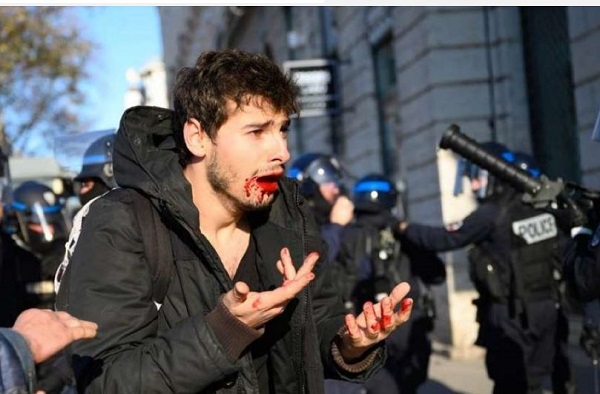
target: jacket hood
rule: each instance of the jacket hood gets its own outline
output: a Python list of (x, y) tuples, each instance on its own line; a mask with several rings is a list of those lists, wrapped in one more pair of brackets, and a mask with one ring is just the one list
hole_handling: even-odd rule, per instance
[(115, 178), (119, 186), (137, 189), (150, 197), (160, 207), (165, 207), (177, 218), (184, 221), (193, 229), (199, 229), (198, 211), (193, 203), (191, 186), (183, 174), (183, 169), (179, 161), (179, 157), (173, 135), (173, 123), (174, 111), (164, 108), (144, 106), (136, 106), (125, 111), (121, 119), (115, 142), (113, 157), (113, 162)]
[[(172, 122), (175, 112), (164, 108), (144, 106), (137, 106), (126, 110), (121, 119), (114, 146), (113, 161), (115, 179), (120, 187), (134, 188), (149, 196), (162, 212), (165, 208), (176, 220), (186, 223), (194, 232), (200, 227), (198, 210), (193, 203), (191, 185), (184, 176), (174, 138)], [(298, 205), (303, 205), (303, 199), (299, 196), (297, 182), (283, 176), (278, 182), (279, 186), (276, 200), (270, 209), (258, 215), (283, 227), (298, 230), (300, 225), (298, 214)]]

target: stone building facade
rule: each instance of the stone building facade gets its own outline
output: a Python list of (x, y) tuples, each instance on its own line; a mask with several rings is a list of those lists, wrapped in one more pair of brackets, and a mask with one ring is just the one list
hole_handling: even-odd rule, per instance
[[(450, 124), (458, 124), (464, 133), (479, 141), (495, 140), (517, 150), (533, 153), (550, 178), (561, 177), (600, 189), (600, 146), (590, 142), (590, 136), (600, 105), (600, 7), (322, 7), (159, 7), (169, 87), (179, 67), (192, 65), (200, 51), (218, 48), (238, 48), (265, 54), (281, 65), (290, 60), (326, 59), (336, 63), (337, 112), (329, 116), (303, 117), (294, 121), (290, 142), (293, 157), (308, 151), (337, 153), (350, 172), (358, 176), (371, 172), (384, 172), (404, 185), (406, 210), (410, 220), (431, 224), (441, 224), (460, 219), (475, 208), (470, 196), (452, 197), (454, 154), (437, 148), (440, 138)], [(471, 300), (477, 296), (469, 281), (464, 252), (445, 253), (448, 270), (448, 283), (435, 289), (438, 306), (438, 318), (434, 337), (456, 356), (472, 354), (477, 325)]]

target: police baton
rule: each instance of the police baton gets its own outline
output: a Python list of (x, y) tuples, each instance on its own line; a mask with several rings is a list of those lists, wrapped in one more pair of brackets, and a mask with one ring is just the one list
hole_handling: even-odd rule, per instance
[(523, 192), (523, 201), (537, 208), (545, 208), (557, 200), (560, 196), (564, 199), (572, 196), (576, 202), (585, 201), (597, 206), (600, 199), (600, 192), (586, 188), (573, 182), (565, 182), (560, 179), (556, 180), (550, 180), (544, 174), (538, 179), (533, 177), (526, 171), (515, 165), (493, 155), (477, 142), (461, 132), (459, 126), (452, 123), (443, 135), (438, 146), (443, 149), (450, 149), (476, 165), (508, 183), (516, 189)]

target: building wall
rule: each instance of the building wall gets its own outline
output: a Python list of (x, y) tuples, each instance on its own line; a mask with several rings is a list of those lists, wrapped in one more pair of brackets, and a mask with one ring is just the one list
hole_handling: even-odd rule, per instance
[[(452, 222), (466, 216), (475, 206), (472, 196), (453, 197), (450, 189), (456, 157), (450, 152), (437, 149), (440, 138), (450, 124), (458, 124), (464, 133), (479, 141), (494, 139), (513, 148), (528, 152), (532, 150), (520, 7), (167, 7), (160, 11), (166, 59), (168, 71), (192, 63), (199, 50), (232, 47), (269, 54), (280, 65), (287, 60), (329, 57), (338, 62), (340, 104), (341, 114), (336, 117), (303, 118), (296, 121), (290, 139), (292, 158), (305, 151), (338, 152), (342, 161), (355, 176), (382, 171), (382, 144), (379, 137), (380, 113), (373, 56), (373, 47), (389, 34), (392, 38), (396, 83), (392, 103), (398, 106), (391, 119), (394, 136), (392, 143), (397, 153), (395, 173), (407, 186), (408, 215), (410, 220), (436, 225)], [(583, 185), (600, 188), (600, 155), (594, 154), (600, 146), (588, 142), (600, 105), (600, 65), (595, 57), (600, 51), (600, 7), (567, 7), (581, 164)], [(477, 296), (468, 277), (465, 252), (444, 253), (448, 271), (447, 283), (434, 289), (438, 305), (438, 317), (434, 337), (447, 345), (452, 355), (467, 356), (478, 352), (472, 345), (476, 335), (475, 311), (470, 301)], [(335, 149), (332, 143), (332, 130), (341, 136), (339, 146)], [(190, 27), (189, 19), (193, 14), (201, 23)]]
[(597, 54), (600, 53), (600, 7), (568, 7), (568, 11), (573, 69), (573, 81), (575, 88), (575, 103), (582, 175), (582, 184), (595, 189), (600, 189), (600, 156), (598, 152), (600, 148), (600, 142), (591, 142), (590, 137), (600, 110), (600, 65)]

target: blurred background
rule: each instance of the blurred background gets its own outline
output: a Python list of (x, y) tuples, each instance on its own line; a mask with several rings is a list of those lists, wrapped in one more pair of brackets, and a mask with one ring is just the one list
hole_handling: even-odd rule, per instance
[[(134, 105), (170, 106), (170, 91), (180, 67), (193, 65), (200, 51), (233, 47), (264, 54), (293, 74), (301, 87), (302, 112), (293, 122), (289, 139), (292, 159), (309, 150), (335, 154), (349, 173), (357, 177), (373, 171), (393, 178), (403, 190), (407, 218), (429, 224), (449, 223), (464, 217), (476, 207), (471, 196), (453, 197), (452, 191), (456, 162), (454, 155), (436, 148), (442, 134), (452, 122), (477, 141), (493, 140), (533, 155), (549, 178), (562, 178), (594, 188), (600, 188), (600, 155), (589, 139), (600, 107), (600, 7), (434, 7), (234, 6), (112, 7), (0, 7), (0, 144), (9, 161), (14, 185), (31, 178), (51, 184), (56, 178), (69, 179), (79, 171), (81, 154), (65, 154), (64, 148), (76, 134), (116, 128), (123, 110)], [(472, 300), (477, 296), (469, 279), (465, 252), (444, 253), (448, 274), (447, 284), (434, 288), (439, 311), (434, 332), (437, 351), (452, 360), (480, 360), (483, 351), (473, 345), (477, 331)], [(577, 316), (573, 316), (572, 337), (578, 339)], [(458, 373), (450, 371), (447, 375), (462, 379)]]

